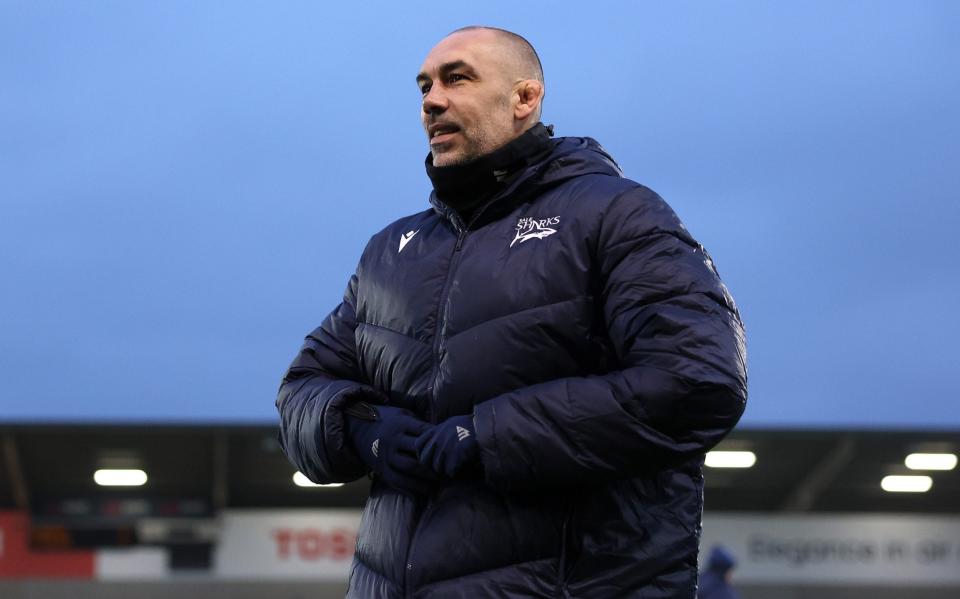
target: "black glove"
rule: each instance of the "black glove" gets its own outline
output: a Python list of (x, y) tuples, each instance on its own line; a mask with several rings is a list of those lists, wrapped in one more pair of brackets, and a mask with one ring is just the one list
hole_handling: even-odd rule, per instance
[(403, 492), (413, 495), (427, 494), (440, 477), (429, 469), (418, 464), (414, 447), (417, 436), (428, 429), (430, 425), (418, 419), (409, 411), (399, 408), (387, 406), (375, 406), (362, 402), (354, 402), (345, 408), (347, 433), (360, 459), (388, 485)]
[(452, 417), (420, 434), (415, 443), (418, 462), (436, 473), (452, 478), (472, 465), (479, 465), (479, 446), (476, 440), (472, 414)]

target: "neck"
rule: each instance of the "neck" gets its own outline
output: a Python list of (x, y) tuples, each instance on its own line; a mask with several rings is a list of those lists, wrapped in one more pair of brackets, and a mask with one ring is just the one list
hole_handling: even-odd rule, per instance
[(466, 163), (441, 167), (434, 166), (430, 154), (426, 160), (426, 170), (433, 184), (437, 198), (458, 213), (464, 222), (468, 222), (478, 208), (495, 195), (523, 167), (533, 163), (552, 147), (550, 140), (552, 129), (539, 122), (516, 138), (490, 153)]

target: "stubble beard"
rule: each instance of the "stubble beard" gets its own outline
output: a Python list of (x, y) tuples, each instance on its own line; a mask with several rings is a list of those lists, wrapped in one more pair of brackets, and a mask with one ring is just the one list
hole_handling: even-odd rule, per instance
[[(496, 130), (486, 129), (482, 127), (468, 129), (461, 129), (460, 134), (463, 139), (462, 151), (447, 158), (448, 162), (444, 162), (444, 152), (434, 152), (431, 147), (431, 152), (434, 165), (439, 167), (460, 165), (472, 162), (483, 156), (496, 150), (509, 140), (509, 136), (505, 141), (498, 143), (493, 139), (496, 135)], [(509, 95), (502, 95), (498, 100), (495, 109), (485, 117), (494, 122), (509, 118), (510, 104)], [(436, 164), (439, 157), (441, 164)]]
[(463, 139), (463, 144), (459, 152), (436, 151), (431, 147), (431, 151), (434, 166), (440, 167), (455, 166), (465, 164), (474, 161), (490, 151), (486, 149), (486, 136), (481, 132), (471, 132), (461, 129), (460, 134)]

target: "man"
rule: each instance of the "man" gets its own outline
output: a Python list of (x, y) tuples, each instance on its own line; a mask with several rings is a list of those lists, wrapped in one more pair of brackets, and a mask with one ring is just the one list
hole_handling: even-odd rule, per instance
[(475, 27), (453, 32), (430, 51), (416, 79), (423, 95), (421, 117), (431, 147), (426, 166), (434, 187), (430, 209), (396, 221), (370, 239), (340, 305), (311, 333), (284, 378), (278, 399), (281, 443), (292, 462), (312, 480), (324, 483), (354, 480), (370, 471), (374, 480), (363, 513), (349, 585), (349, 597), (646, 597), (694, 598), (701, 509), (703, 454), (737, 423), (746, 399), (745, 349), (740, 318), (708, 255), (655, 192), (624, 178), (614, 160), (591, 138), (556, 138), (539, 121), (545, 85), (538, 57), (526, 39), (502, 30)]
[(709, 556), (707, 568), (700, 574), (697, 599), (739, 599), (739, 595), (731, 586), (732, 573), (736, 565), (736, 558), (726, 549), (719, 545), (712, 548)]

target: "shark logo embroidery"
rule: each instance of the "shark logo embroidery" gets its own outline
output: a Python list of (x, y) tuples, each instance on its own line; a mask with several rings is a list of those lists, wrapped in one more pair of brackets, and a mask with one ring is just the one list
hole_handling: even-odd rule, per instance
[(401, 240), (400, 238), (398, 253), (400, 253), (411, 239), (419, 232), (419, 229), (414, 231), (410, 231), (401, 235)]
[(542, 239), (557, 232), (556, 229), (550, 227), (559, 224), (560, 216), (555, 216), (544, 219), (536, 219), (528, 217), (520, 218), (516, 226), (516, 235), (509, 247), (513, 247), (517, 242), (522, 243), (530, 239)]

